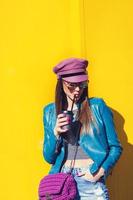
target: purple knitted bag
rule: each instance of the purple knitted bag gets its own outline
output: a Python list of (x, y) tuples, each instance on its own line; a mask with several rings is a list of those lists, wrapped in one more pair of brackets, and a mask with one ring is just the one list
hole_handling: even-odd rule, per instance
[(55, 174), (50, 174), (42, 178), (40, 182), (38, 191), (39, 195), (39, 200), (74, 200), (75, 197), (77, 192), (76, 183), (72, 175), (71, 174), (63, 173), (59, 173)]

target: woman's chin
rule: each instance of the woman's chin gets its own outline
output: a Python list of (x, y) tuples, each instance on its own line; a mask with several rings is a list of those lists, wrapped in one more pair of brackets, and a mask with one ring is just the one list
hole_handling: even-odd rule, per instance
[(76, 102), (81, 98), (78, 96), (76, 97), (75, 98), (75, 102)]

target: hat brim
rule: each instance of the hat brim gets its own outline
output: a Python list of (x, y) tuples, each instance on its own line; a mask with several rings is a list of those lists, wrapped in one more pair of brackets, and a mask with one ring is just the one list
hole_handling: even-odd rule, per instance
[(78, 83), (76, 82), (81, 82), (89, 80), (88, 79), (88, 75), (77, 75), (77, 76), (63, 77), (62, 79), (66, 81), (74, 83), (74, 82)]

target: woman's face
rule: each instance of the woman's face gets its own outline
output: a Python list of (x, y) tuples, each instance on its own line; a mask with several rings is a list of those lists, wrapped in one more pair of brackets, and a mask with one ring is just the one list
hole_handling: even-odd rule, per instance
[(78, 101), (80, 98), (84, 90), (88, 85), (88, 81), (78, 82), (80, 83), (74, 83), (68, 82), (64, 80), (62, 81), (63, 83), (63, 89), (66, 95), (67, 96), (68, 96), (72, 99), (74, 99), (75, 96), (75, 101)]

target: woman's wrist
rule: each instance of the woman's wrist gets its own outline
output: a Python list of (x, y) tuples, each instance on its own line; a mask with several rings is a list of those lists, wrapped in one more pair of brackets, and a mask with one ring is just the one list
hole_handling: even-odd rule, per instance
[(99, 171), (99, 173), (102, 175), (100, 176), (104, 176), (105, 172), (104, 168), (102, 166)]
[(54, 134), (58, 140), (59, 137), (59, 134), (57, 130), (56, 129), (55, 127), (54, 130)]

